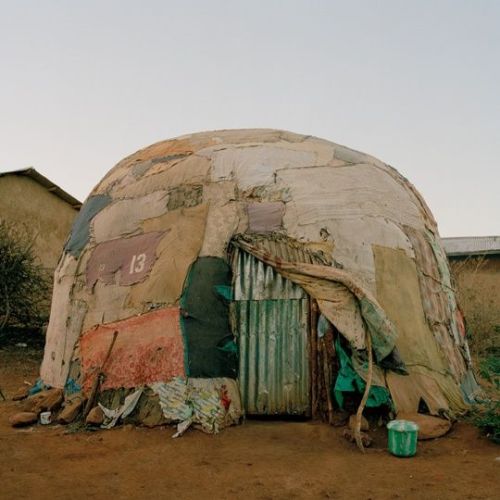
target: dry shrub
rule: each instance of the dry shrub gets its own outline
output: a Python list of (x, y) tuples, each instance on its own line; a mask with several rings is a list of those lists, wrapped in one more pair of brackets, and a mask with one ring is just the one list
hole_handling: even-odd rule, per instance
[(0, 220), (0, 334), (3, 330), (25, 328), (40, 328), (47, 320), (48, 303), (50, 299), (50, 293), (49, 280), (46, 272), (41, 265), (33, 250), (34, 234), (26, 227)]
[(482, 398), (471, 410), (470, 419), (489, 439), (500, 444), (500, 324), (498, 306), (496, 301), (499, 291), (484, 289), (486, 275), (491, 278), (488, 273), (496, 271), (493, 258), (480, 256), (451, 261), (450, 266), (456, 285), (457, 299), (465, 315), (467, 326), (468, 340), (476, 369), (476, 373), (483, 389)]
[(486, 256), (479, 256), (450, 261), (450, 268), (456, 284), (456, 292), (459, 305), (464, 313), (467, 325), (469, 345), (473, 354), (479, 356), (496, 351), (500, 349), (500, 324), (498, 307), (490, 301), (495, 297), (489, 297), (487, 293), (482, 290), (483, 275), (487, 272), (488, 261)]

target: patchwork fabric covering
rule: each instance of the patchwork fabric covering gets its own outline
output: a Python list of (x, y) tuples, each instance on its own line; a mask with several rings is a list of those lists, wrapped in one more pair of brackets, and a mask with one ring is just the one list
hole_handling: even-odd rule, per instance
[[(251, 359), (238, 363), (238, 324), (233, 317), (234, 293), (237, 293), (240, 328), (243, 306), (258, 314), (262, 307), (251, 303), (253, 299), (280, 300), (295, 311), (289, 300), (316, 299), (321, 312), (350, 344), (354, 368), (361, 378), (366, 378), (366, 365), (362, 361), (368, 334), (373, 342), (376, 384), (388, 390), (397, 411), (416, 412), (423, 401), (432, 414), (460, 412), (473, 397), (474, 386), (464, 329), (434, 218), (416, 189), (393, 168), (370, 156), (318, 138), (273, 130), (230, 130), (195, 134), (161, 142), (139, 151), (119, 162), (92, 191), (79, 214), (55, 274), (52, 307), (41, 374), (44, 384), (64, 388), (70, 379), (88, 393), (116, 330), (118, 336), (107, 366), (103, 389), (111, 402), (110, 391), (149, 388), (140, 395), (139, 404), (154, 394), (166, 420), (190, 421), (212, 431), (238, 419), (242, 411), (237, 388), (238, 366), (260, 373)], [(240, 272), (256, 272), (276, 273), (246, 281)], [(245, 337), (245, 352), (257, 352), (251, 336)], [(241, 253), (265, 264), (245, 266)], [(240, 287), (243, 282), (263, 286), (251, 292)], [(201, 399), (214, 416), (202, 418)], [(282, 295), (276, 298), (266, 284), (273, 284)], [(225, 402), (226, 388), (230, 388), (232, 404)], [(216, 380), (210, 390), (200, 391), (212, 379)], [(271, 345), (272, 334), (258, 345)], [(276, 274), (294, 284), (280, 283)], [(270, 303), (266, 314), (278, 306)], [(307, 388), (300, 389), (303, 401)], [(257, 325), (244, 331), (255, 332)]]

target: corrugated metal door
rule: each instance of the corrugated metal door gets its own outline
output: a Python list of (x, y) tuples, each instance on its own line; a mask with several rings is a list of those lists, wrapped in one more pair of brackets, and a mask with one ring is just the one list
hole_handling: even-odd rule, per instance
[(233, 264), (235, 310), (234, 327), (239, 345), (239, 378), (243, 405), (248, 414), (271, 415), (277, 414), (290, 415), (310, 415), (310, 393), (308, 350), (309, 301), (306, 293), (299, 287), (277, 274), (272, 267), (264, 264), (245, 252), (236, 249)]

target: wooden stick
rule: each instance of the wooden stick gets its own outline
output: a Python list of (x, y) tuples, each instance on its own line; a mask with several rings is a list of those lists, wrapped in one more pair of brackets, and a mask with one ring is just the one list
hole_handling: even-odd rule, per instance
[(323, 369), (325, 388), (327, 398), (328, 414), (328, 421), (331, 426), (333, 423), (333, 405), (330, 392), (331, 384), (330, 372), (328, 356), (328, 351), (325, 342), (324, 338), (321, 339), (323, 358)]
[(113, 337), (110, 345), (107, 352), (104, 360), (101, 366), (100, 372), (101, 371), (102, 372), (110, 356), (112, 350), (116, 341), (116, 339), (118, 335), (118, 331), (115, 330), (113, 333)]
[(104, 374), (103, 370), (109, 358), (117, 337), (119, 331), (114, 331), (112, 340), (109, 347), (101, 366), (98, 371), (95, 379), (92, 386), (91, 391), (83, 412), (83, 418), (86, 418), (90, 411), (94, 405), (97, 394), (101, 383), (104, 378)]
[(311, 390), (312, 412), (313, 419), (318, 417), (318, 358), (317, 329), (317, 302), (312, 297), (310, 300), (310, 344), (311, 348), (310, 359), (311, 368), (310, 366)]
[(361, 437), (361, 421), (362, 415), (366, 402), (368, 398), (372, 382), (373, 368), (373, 362), (372, 345), (370, 333), (367, 329), (366, 334), (366, 345), (368, 353), (368, 371), (365, 390), (361, 401), (357, 411), (355, 423), (354, 435), (356, 443), (359, 449), (364, 453), (364, 448)]

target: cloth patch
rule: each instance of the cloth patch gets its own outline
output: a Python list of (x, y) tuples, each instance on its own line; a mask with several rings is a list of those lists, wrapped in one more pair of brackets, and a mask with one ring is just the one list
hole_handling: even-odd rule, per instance
[(241, 404), (236, 380), (225, 378), (197, 378), (185, 379), (177, 377), (167, 383), (162, 382), (149, 385), (151, 389), (158, 394), (164, 416), (171, 422), (179, 422), (177, 433), (172, 437), (179, 437), (193, 424), (208, 433), (217, 433), (223, 428), (238, 422), (242, 415)]
[(165, 236), (161, 240), (156, 251), (158, 256), (147, 279), (132, 286), (125, 306), (134, 309), (143, 310), (145, 304), (152, 303), (177, 304), (182, 292), (184, 283), (190, 266), (196, 259), (199, 253), (203, 242), (208, 205), (202, 204), (191, 208), (183, 208), (167, 213), (160, 217), (144, 221), (143, 228), (144, 232), (164, 231)]
[(88, 394), (99, 369), (109, 348), (115, 329), (119, 332), (113, 349), (104, 370), (106, 377), (101, 388), (103, 390), (123, 387), (130, 388), (165, 380), (184, 375), (184, 349), (179, 326), (179, 309), (173, 307), (152, 312), (114, 323), (98, 326), (84, 333), (80, 341), (80, 345), (82, 361), (82, 375), (84, 392)]
[(100, 244), (94, 249), (87, 265), (86, 276), (87, 287), (91, 288), (99, 278), (106, 284), (116, 283), (122, 285), (129, 285), (140, 281), (149, 273), (156, 258), (156, 249), (164, 233), (160, 232), (151, 232), (142, 235), (108, 241)]
[(282, 221), (285, 210), (284, 202), (273, 202), (271, 203), (251, 203), (247, 205), (247, 209), (249, 225), (249, 232), (261, 233), (277, 231), (282, 228)]
[(406, 255), (405, 251), (373, 245), (376, 271), (377, 298), (391, 320), (395, 325), (399, 334), (396, 340), (396, 345), (408, 369), (409, 376), (404, 377), (388, 372), (387, 381), (397, 412), (416, 412), (421, 398), (426, 402), (431, 414), (437, 415), (442, 410), (460, 411), (465, 407), (458, 383), (447, 368), (449, 362), (438, 344), (425, 318), (415, 261)]
[(100, 243), (117, 238), (129, 236), (138, 233), (144, 220), (160, 216), (167, 211), (168, 193), (164, 190), (158, 190), (141, 197), (119, 199), (99, 213), (92, 222), (92, 235), (96, 243)]

